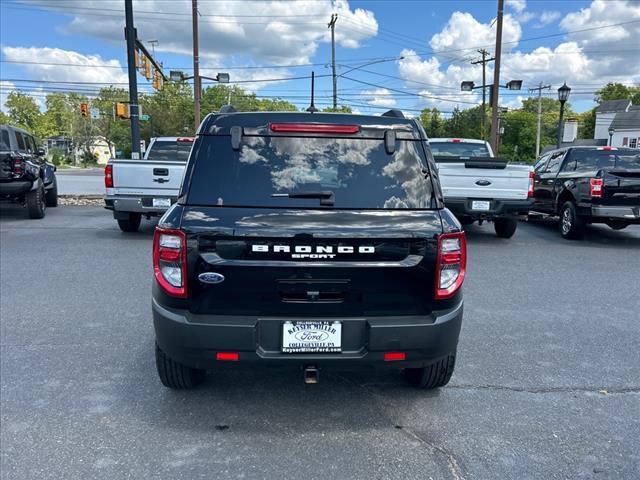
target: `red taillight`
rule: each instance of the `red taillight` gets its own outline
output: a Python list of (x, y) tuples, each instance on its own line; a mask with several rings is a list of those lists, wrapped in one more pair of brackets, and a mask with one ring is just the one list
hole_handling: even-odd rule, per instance
[(193, 143), (194, 141), (194, 137), (178, 137), (177, 140), (178, 143)]
[(438, 237), (437, 250), (437, 257), (435, 281), (435, 299), (444, 299), (449, 298), (457, 292), (463, 283), (466, 271), (466, 240), (464, 232), (443, 234)]
[(616, 147), (608, 146), (602, 146), (604, 147), (599, 147), (597, 150), (607, 151), (616, 150), (618, 149)]
[(591, 178), (590, 181), (590, 193), (591, 197), (596, 198), (602, 198), (603, 196), (604, 184), (603, 179), (595, 178)]
[(217, 352), (216, 355), (216, 360), (223, 361), (238, 361), (239, 359), (239, 354), (236, 352)]
[(113, 166), (108, 164), (105, 168), (104, 173), (104, 177), (105, 187), (108, 188), (113, 188)]
[(270, 123), (269, 126), (270, 130), (274, 132), (291, 133), (312, 133), (335, 134), (354, 134), (360, 132), (360, 127), (356, 125), (325, 124), (315, 123)]
[(402, 361), (406, 359), (406, 355), (405, 352), (385, 352), (383, 356), (385, 362), (386, 361)]
[(153, 240), (153, 260), (154, 274), (157, 281), (160, 286), (168, 295), (176, 297), (185, 298), (188, 296), (187, 284), (187, 266), (186, 243), (186, 236), (184, 232), (180, 230), (156, 228)]
[(24, 173), (23, 166), (23, 159), (20, 157), (15, 157), (13, 160), (13, 172), (15, 176), (20, 176)]
[(461, 139), (457, 138), (453, 138), (451, 141), (454, 143), (460, 143), (461, 141)]
[(531, 170), (529, 173), (529, 179), (527, 197), (529, 198), (533, 198), (534, 196), (534, 189), (535, 173)]

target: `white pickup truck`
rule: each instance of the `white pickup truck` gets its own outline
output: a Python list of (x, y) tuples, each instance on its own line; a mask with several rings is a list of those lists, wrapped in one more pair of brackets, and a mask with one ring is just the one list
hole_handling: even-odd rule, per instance
[(158, 137), (152, 139), (143, 159), (111, 159), (105, 169), (105, 185), (106, 189), (105, 208), (111, 210), (121, 230), (125, 232), (133, 232), (138, 230), (143, 215), (147, 218), (162, 215), (177, 199), (186, 164), (194, 139), (190, 137)]
[(436, 163), (446, 205), (464, 225), (478, 220), (481, 224), (484, 220), (493, 221), (496, 235), (503, 238), (511, 238), (517, 229), (517, 220), (527, 215), (533, 201), (533, 170), (531, 166), (510, 164), (506, 161), (495, 157), (490, 145), (486, 141), (474, 139), (450, 138), (431, 138), (429, 144)]

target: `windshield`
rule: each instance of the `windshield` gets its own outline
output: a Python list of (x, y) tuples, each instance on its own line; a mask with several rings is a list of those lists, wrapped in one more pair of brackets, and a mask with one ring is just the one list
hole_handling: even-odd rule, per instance
[(640, 150), (630, 149), (606, 150), (576, 149), (572, 151), (570, 161), (576, 161), (576, 170), (591, 170), (609, 168), (634, 169), (640, 169)]
[(193, 142), (158, 140), (151, 145), (147, 159), (155, 161), (179, 161), (186, 162), (188, 158)]
[(429, 141), (433, 156), (448, 156), (471, 157), (489, 157), (491, 156), (486, 144), (482, 143), (466, 142), (435, 142)]
[(382, 139), (244, 136), (240, 151), (233, 151), (229, 136), (204, 136), (198, 149), (188, 194), (188, 204), (209, 205), (274, 207), (316, 207), (320, 205), (321, 198), (292, 198), (297, 194), (316, 192), (333, 193), (332, 203), (335, 208), (403, 209), (429, 207), (431, 196), (431, 180), (421, 172), (426, 165), (422, 146), (419, 141), (400, 140), (396, 141), (396, 152), (392, 155), (387, 154)]

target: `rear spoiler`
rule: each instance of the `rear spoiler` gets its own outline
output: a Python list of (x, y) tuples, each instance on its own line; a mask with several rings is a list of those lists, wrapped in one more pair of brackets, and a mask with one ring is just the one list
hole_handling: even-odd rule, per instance
[(471, 157), (451, 156), (445, 155), (443, 156), (434, 156), (434, 161), (437, 163), (464, 163), (465, 168), (503, 169), (507, 167), (508, 160), (502, 158), (480, 157)]

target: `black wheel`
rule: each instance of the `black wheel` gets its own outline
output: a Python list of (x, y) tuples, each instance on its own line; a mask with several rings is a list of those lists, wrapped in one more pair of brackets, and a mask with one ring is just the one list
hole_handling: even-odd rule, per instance
[(164, 353), (156, 343), (156, 364), (159, 377), (164, 386), (173, 389), (191, 389), (195, 387), (203, 381), (206, 375), (206, 371), (191, 368), (178, 363), (173, 360)]
[(625, 222), (621, 221), (616, 221), (608, 223), (608, 226), (614, 230), (622, 230), (626, 228), (629, 224)]
[(29, 218), (34, 219), (40, 219), (44, 217), (46, 208), (45, 193), (44, 188), (41, 184), (37, 189), (30, 191), (26, 194), (26, 202), (28, 213)]
[(501, 238), (511, 238), (514, 234), (517, 228), (518, 223), (516, 219), (510, 218), (499, 218), (494, 220), (494, 228), (497, 236)]
[(47, 191), (45, 195), (46, 207), (58, 207), (58, 197), (57, 180), (54, 176), (53, 184), (51, 188)]
[(408, 368), (404, 370), (405, 375), (409, 383), (414, 386), (420, 388), (431, 389), (444, 386), (449, 382), (455, 367), (456, 352), (453, 352), (444, 358), (425, 367), (421, 368)]
[(141, 221), (141, 214), (135, 213), (129, 213), (127, 219), (118, 219), (117, 221), (120, 229), (124, 232), (136, 232), (139, 228)]
[(585, 227), (585, 223), (579, 216), (575, 204), (571, 201), (567, 201), (562, 206), (560, 210), (560, 232), (563, 238), (568, 239), (580, 239), (584, 233)]

